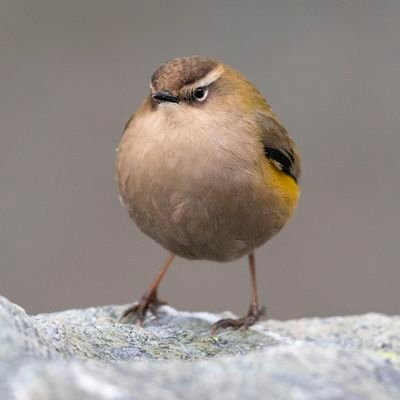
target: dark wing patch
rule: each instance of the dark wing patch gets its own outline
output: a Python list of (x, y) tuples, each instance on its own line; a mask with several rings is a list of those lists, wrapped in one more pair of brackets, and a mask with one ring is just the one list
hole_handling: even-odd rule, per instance
[(286, 174), (290, 176), (297, 182), (297, 179), (292, 172), (292, 168), (294, 161), (293, 155), (284, 151), (264, 145), (264, 153), (266, 157), (272, 161), (277, 168)]
[(301, 174), (300, 158), (296, 148), (295, 144), (289, 136), (285, 128), (271, 111), (266, 110), (256, 112), (256, 118), (260, 131), (260, 138), (264, 151), (265, 156), (273, 163), (275, 167), (294, 179), (297, 184)]

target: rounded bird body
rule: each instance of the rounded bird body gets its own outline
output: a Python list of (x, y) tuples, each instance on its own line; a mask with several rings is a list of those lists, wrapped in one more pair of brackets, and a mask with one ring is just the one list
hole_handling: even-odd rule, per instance
[(149, 96), (129, 120), (117, 151), (117, 177), (121, 199), (131, 217), (142, 231), (158, 242), (172, 253), (186, 258), (230, 261), (251, 253), (282, 229), (293, 212), (299, 195), (298, 180), (300, 173), (299, 157), (294, 144), (260, 92), (238, 72), (216, 61), (206, 58), (194, 56), (172, 60), (162, 65), (152, 76)]

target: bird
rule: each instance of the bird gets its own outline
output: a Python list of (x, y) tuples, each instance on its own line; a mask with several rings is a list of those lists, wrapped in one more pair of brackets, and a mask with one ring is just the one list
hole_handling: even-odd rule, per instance
[(294, 212), (299, 199), (300, 157), (295, 144), (261, 92), (239, 72), (215, 59), (196, 55), (171, 59), (157, 68), (150, 78), (150, 90), (144, 101), (126, 123), (122, 137), (117, 148), (116, 175), (120, 198), (129, 215), (142, 232), (157, 242), (169, 252), (159, 272), (140, 300), (121, 314), (120, 322), (132, 315), (142, 326), (148, 312), (157, 315), (157, 308), (166, 303), (158, 298), (158, 286), (176, 256), (191, 260), (208, 260), (225, 263), (247, 256), (251, 283), (251, 301), (247, 314), (240, 318), (224, 318), (211, 325), (212, 332), (227, 328), (249, 328), (265, 315), (265, 307), (259, 304), (254, 251), (282, 229)]

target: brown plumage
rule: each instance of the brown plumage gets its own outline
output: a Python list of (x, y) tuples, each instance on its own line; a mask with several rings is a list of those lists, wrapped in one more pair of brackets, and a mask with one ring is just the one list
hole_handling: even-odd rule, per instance
[[(241, 320), (219, 323), (215, 327), (251, 325), (260, 317), (262, 310), (258, 305), (255, 290), (255, 272), (253, 251), (273, 236), (285, 225), (296, 205), (299, 191), (297, 183), (300, 175), (299, 157), (293, 142), (258, 90), (239, 73), (212, 59), (197, 56), (174, 59), (164, 64), (156, 70), (151, 79), (151, 93), (127, 124), (117, 152), (117, 178), (122, 202), (140, 229), (172, 253), (190, 259), (206, 259), (218, 261), (230, 261), (246, 255), (250, 256), (250, 268), (254, 277), (253, 299), (248, 316)], [(139, 320), (143, 320), (147, 310), (152, 305), (158, 305), (156, 291), (159, 280), (149, 290), (140, 303), (125, 313), (137, 313)]]

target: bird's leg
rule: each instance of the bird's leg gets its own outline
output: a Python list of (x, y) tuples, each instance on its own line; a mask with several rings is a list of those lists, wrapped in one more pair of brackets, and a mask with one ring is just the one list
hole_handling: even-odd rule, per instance
[(149, 311), (156, 315), (158, 307), (167, 304), (167, 302), (159, 300), (157, 294), (157, 290), (160, 283), (170, 266), (176, 254), (170, 253), (157, 275), (139, 302), (128, 308), (123, 312), (118, 322), (120, 322), (130, 315), (134, 315), (141, 326), (145, 319), (147, 312)]
[(235, 329), (242, 328), (246, 329), (257, 322), (261, 317), (265, 315), (266, 311), (264, 306), (259, 307), (258, 299), (256, 279), (255, 260), (254, 253), (250, 253), (248, 257), (249, 261), (249, 266), (251, 281), (251, 286), (252, 294), (251, 303), (247, 315), (241, 318), (237, 319), (233, 319), (229, 318), (220, 320), (215, 323), (211, 326), (211, 332), (214, 334), (217, 330), (230, 327)]

